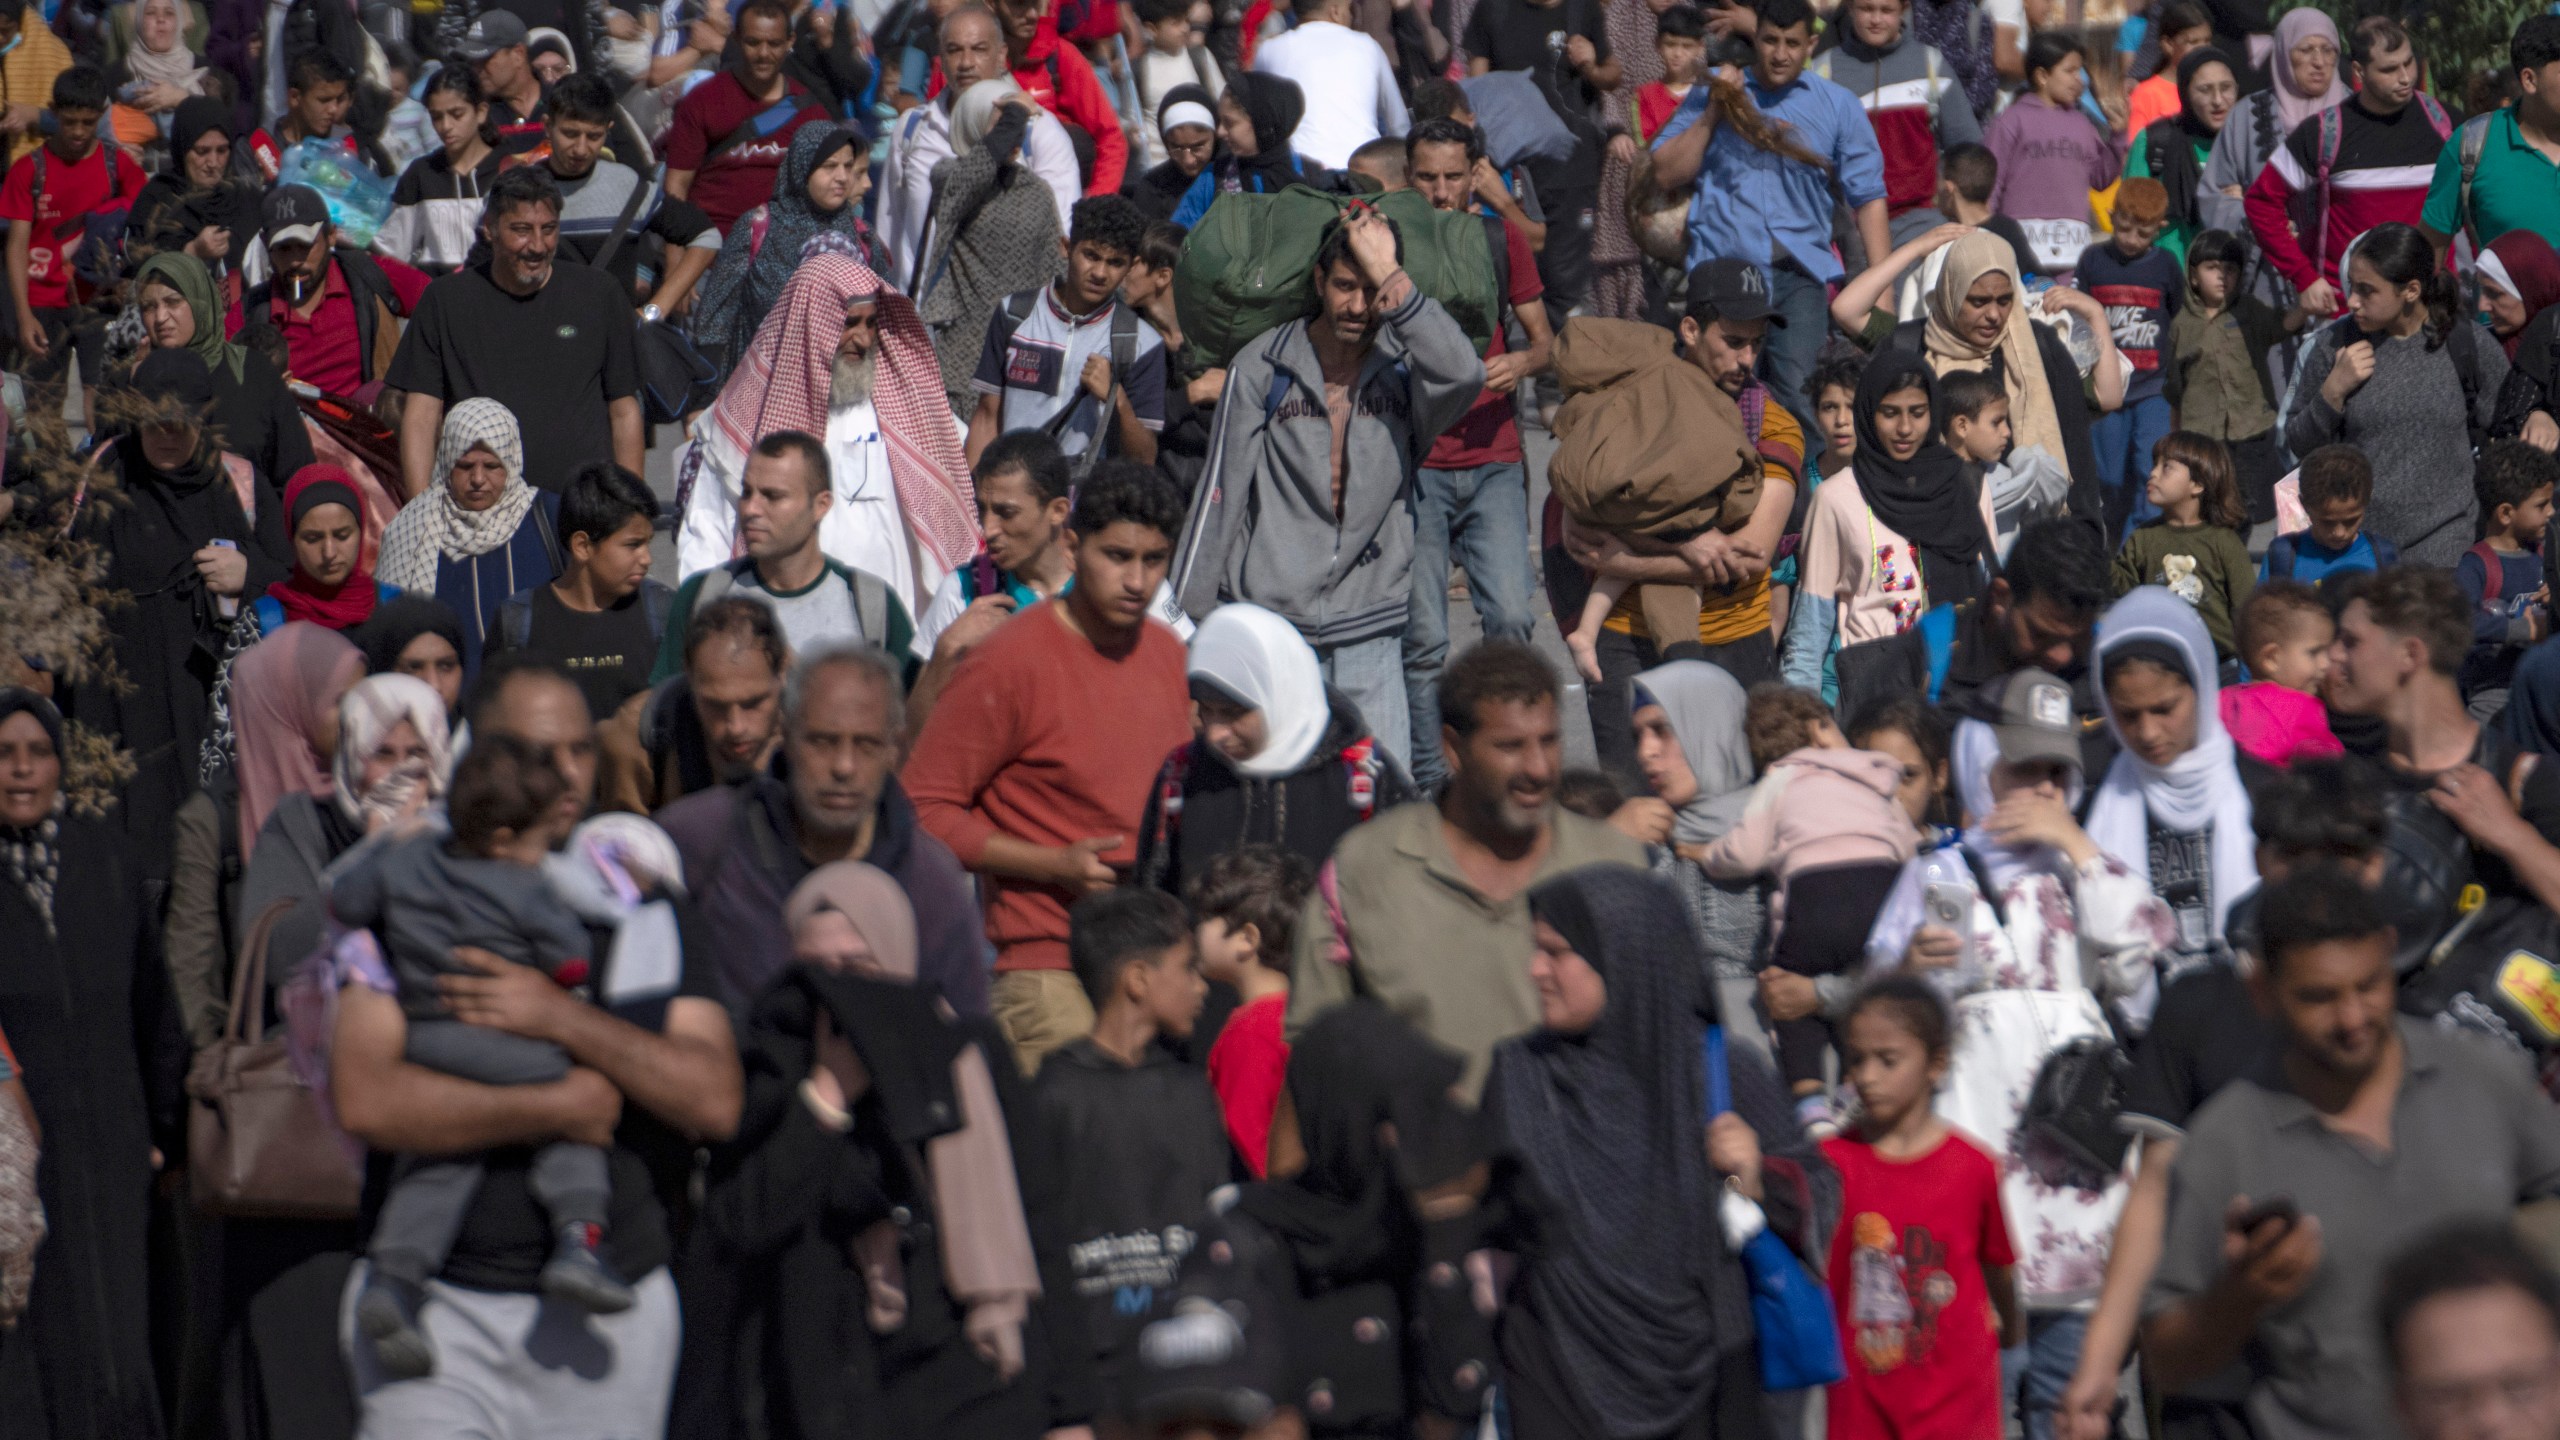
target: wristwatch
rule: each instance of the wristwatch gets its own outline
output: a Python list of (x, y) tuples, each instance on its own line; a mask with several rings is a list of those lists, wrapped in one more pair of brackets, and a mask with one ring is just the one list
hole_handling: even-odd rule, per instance
[(645, 322), (656, 322), (662, 319), (662, 312), (659, 306), (654, 303), (644, 304), (639, 313), (641, 320)]

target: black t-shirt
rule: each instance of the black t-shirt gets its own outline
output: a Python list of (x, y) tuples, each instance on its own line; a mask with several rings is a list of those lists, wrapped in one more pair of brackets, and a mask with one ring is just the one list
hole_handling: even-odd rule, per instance
[(2186, 957), (2208, 954), (2215, 944), (2213, 937), (2217, 898), (2213, 893), (2212, 848), (2215, 837), (2211, 830), (2177, 831), (2146, 817), (2149, 876), (2153, 893), (2170, 905), (2178, 927), (2177, 950)]
[(448, 407), (477, 396), (496, 400), (514, 413), (523, 431), (526, 481), (540, 488), (561, 491), (579, 464), (613, 458), (609, 402), (638, 394), (635, 311), (609, 276), (582, 265), (555, 262), (548, 284), (530, 297), (517, 297), (497, 287), (484, 264), (438, 279), (424, 293), (385, 378), (391, 388), (437, 397)]
[[(634, 1282), (670, 1261), (673, 1247), (668, 1213), (683, 1202), (692, 1164), (692, 1147), (665, 1124), (636, 1105), (626, 1104), (609, 1161), (612, 1196), (603, 1251), (619, 1275)], [(485, 1174), (438, 1278), (470, 1289), (522, 1293), (537, 1290), (539, 1273), (554, 1247), (555, 1226), (527, 1186), (532, 1147), (513, 1147), (484, 1153)], [(711, 943), (689, 903), (675, 902), (682, 954), (674, 977), (616, 976), (621, 961), (611, 931), (592, 931), (596, 994), (612, 1014), (652, 1032), (662, 1030), (671, 1000), (690, 997), (719, 1003), (708, 957)]]
[(1600, 4), (1595, 0), (1565, 0), (1544, 8), (1524, 0), (1485, 0), (1472, 12), (1461, 43), (1470, 56), (1487, 60), (1493, 70), (1528, 70), (1558, 115), (1577, 137), (1577, 153), (1568, 162), (1537, 162), (1529, 167), (1543, 195), (1597, 188), (1602, 130), (1597, 118), (1602, 93), (1585, 83), (1566, 55), (1568, 38), (1578, 35), (1592, 42), (1596, 63), (1604, 64), (1613, 57)]
[[(2122, 1111), (2124, 1125), (2135, 1133), (2165, 1138), (2183, 1133), (2193, 1114), (2226, 1084), (2249, 1071), (2274, 1038), (2274, 1032), (2256, 1009), (2246, 983), (2230, 964), (2208, 963), (2187, 971), (2165, 987), (2150, 1028), (2134, 1053)], [(2234, 928), (2240, 924), (2235, 906)]]
[(631, 696), (649, 688), (649, 677), (656, 658), (657, 640), (651, 635), (644, 591), (638, 590), (618, 603), (596, 612), (575, 611), (560, 600), (553, 586), (544, 584), (533, 591), (531, 622), (524, 651), (563, 671), (580, 686), (594, 719), (600, 722), (610, 717)]

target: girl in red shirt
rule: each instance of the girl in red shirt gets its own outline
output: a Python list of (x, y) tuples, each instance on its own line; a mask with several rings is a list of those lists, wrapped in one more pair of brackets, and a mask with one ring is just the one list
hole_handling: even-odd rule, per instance
[(1843, 1186), (1843, 1219), (1834, 1238), (1828, 1269), (1848, 1375), (1831, 1388), (1827, 1412), (1829, 1440), (1999, 1440), (2002, 1430), (1999, 1347), (2026, 1339), (2014, 1288), (2012, 1243), (2000, 1198), (1998, 1164), (1935, 1115), (1931, 1099), (1949, 1064), (1949, 1015), (1943, 1000), (1918, 977), (1895, 974), (1872, 984), (1854, 1004), (1841, 1032), (1846, 1072), (1862, 1106), (1858, 1133), (1822, 1142)]

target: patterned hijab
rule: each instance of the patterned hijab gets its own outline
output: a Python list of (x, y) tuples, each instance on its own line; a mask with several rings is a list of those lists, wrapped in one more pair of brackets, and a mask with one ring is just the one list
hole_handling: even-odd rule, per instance
[(497, 501), (485, 511), (467, 511), (454, 500), (449, 484), (439, 484), (401, 509), (384, 530), (375, 576), (383, 584), (414, 595), (433, 596), (439, 562), (473, 558), (499, 549), (513, 537), (536, 498), (534, 490), (524, 479), (521, 431), (516, 418), (504, 405), (485, 397), (463, 401), (447, 412), (441, 430), (434, 472), (448, 479), (455, 465), (474, 447), (488, 449), (506, 470), (508, 479)]
[[(9, 881), (21, 888), (42, 919), (49, 939), (55, 937), (54, 901), (59, 868), (60, 820), (66, 806), (66, 793), (58, 783), (51, 811), (37, 826), (24, 830), (0, 826), (0, 865), (5, 865)], [(0, 723), (21, 712), (32, 714), (48, 734), (58, 758), (64, 755), (63, 721), (54, 704), (35, 692), (19, 686), (0, 687)]]
[(834, 368), (848, 304), (867, 299), (878, 306), (878, 362), (872, 399), (889, 452), (891, 477), (908, 528), (944, 570), (957, 570), (975, 555), (978, 543), (974, 496), (966, 461), (951, 419), (932, 342), (913, 305), (858, 259), (822, 250), (800, 261), (706, 419), (714, 431), (743, 456), (765, 436), (788, 429), (821, 436), (827, 432)]
[(816, 209), (807, 189), (814, 172), (839, 150), (858, 144), (857, 132), (836, 124), (808, 124), (798, 130), (775, 180), (771, 198), (731, 228), (721, 251), (701, 282), (696, 309), (703, 322), (705, 338), (721, 345), (729, 357), (738, 357), (750, 344), (770, 308), (776, 304), (810, 240), (831, 231), (859, 240), (865, 232), (855, 205), (847, 204), (829, 212)]

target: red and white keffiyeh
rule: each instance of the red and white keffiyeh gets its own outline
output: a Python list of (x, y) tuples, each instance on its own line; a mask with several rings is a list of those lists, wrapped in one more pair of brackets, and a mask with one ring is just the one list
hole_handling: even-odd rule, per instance
[(711, 411), (710, 421), (743, 455), (769, 434), (793, 429), (822, 439), (827, 430), (835, 357), (842, 339), (846, 305), (870, 297), (878, 304), (878, 362), (872, 399), (889, 452), (891, 475), (900, 506), (918, 542), (948, 571), (974, 557), (980, 540), (969, 471), (944, 391), (932, 342), (911, 301), (850, 255), (822, 252), (805, 255)]

